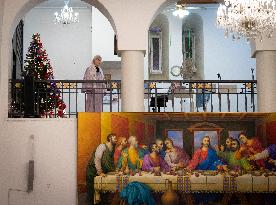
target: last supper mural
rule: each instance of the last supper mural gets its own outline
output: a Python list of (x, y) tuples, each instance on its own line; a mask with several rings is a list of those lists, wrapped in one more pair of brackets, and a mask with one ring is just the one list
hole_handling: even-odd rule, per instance
[(78, 113), (78, 164), (77, 168), (78, 200), (78, 205), (99, 204), (159, 205), (196, 204), (274, 204), (276, 188), (276, 113)]

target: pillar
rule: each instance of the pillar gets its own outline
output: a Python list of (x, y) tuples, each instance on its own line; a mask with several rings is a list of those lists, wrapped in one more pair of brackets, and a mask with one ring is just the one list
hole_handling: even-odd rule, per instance
[(264, 50), (260, 51), (256, 51), (256, 69), (258, 100), (258, 112), (276, 112), (276, 50)]
[(122, 94), (121, 93), (122, 99), (122, 112), (144, 112), (144, 51), (140, 50), (125, 50), (120, 52), (121, 56), (122, 84), (121, 90)]

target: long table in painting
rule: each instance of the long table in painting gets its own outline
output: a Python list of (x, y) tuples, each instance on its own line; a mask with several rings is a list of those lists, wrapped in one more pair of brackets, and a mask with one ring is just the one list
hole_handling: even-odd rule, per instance
[(99, 192), (119, 192), (129, 183), (135, 181), (143, 183), (147, 185), (155, 192), (165, 192), (168, 188), (168, 180), (172, 181), (172, 188), (176, 191), (184, 194), (204, 192), (208, 193), (265, 193), (276, 192), (276, 174), (267, 174), (266, 176), (263, 174), (259, 176), (255, 176), (251, 174), (246, 174), (237, 176), (233, 176), (228, 174), (206, 175), (198, 173), (190, 175), (178, 176), (162, 174), (161, 176), (154, 176), (153, 174), (143, 173), (141, 177), (137, 174), (133, 176), (121, 175), (108, 175), (105, 177), (96, 176), (94, 183), (95, 193), (94, 198), (95, 196), (96, 202), (100, 200)]

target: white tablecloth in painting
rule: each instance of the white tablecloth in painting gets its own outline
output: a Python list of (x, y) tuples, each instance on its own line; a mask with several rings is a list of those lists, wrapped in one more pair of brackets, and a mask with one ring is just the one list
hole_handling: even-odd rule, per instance
[(119, 192), (129, 183), (135, 181), (143, 183), (147, 185), (155, 192), (165, 192), (168, 188), (168, 180), (172, 181), (172, 188), (178, 192), (187, 193), (195, 193), (199, 192), (214, 193), (238, 193), (267, 192), (276, 192), (276, 176), (254, 176), (250, 174), (247, 174), (240, 176), (235, 177), (227, 174), (218, 174), (214, 176), (207, 176), (202, 174), (182, 176), (176, 176), (163, 174), (160, 176), (154, 176), (153, 174), (143, 173), (142, 172), (142, 176), (137, 175), (131, 176), (108, 175), (105, 177), (96, 176), (94, 183), (95, 193), (94, 197), (96, 201), (100, 200), (99, 193), (102, 192)]

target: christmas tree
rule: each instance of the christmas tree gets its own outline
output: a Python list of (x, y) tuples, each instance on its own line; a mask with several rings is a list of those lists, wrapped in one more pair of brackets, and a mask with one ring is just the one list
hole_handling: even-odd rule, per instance
[(47, 80), (47, 82), (36, 83), (36, 89), (39, 91), (35, 93), (36, 104), (38, 109), (38, 113), (40, 117), (53, 117), (56, 113), (58, 117), (64, 117), (64, 111), (66, 106), (62, 99), (61, 100), (60, 91), (55, 82), (53, 82), (54, 78), (53, 71), (51, 64), (45, 49), (44, 50), (40, 38), (40, 34), (37, 33), (32, 36), (32, 41), (26, 55), (26, 59), (24, 62), (24, 69), (23, 76), (31, 76), (35, 80)]

